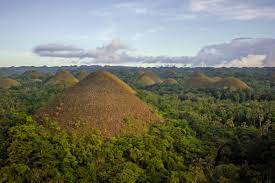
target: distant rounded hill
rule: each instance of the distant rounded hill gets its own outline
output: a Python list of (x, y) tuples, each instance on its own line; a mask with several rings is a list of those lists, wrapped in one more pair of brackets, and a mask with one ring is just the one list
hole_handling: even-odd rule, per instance
[(244, 89), (248, 89), (249, 87), (246, 83), (239, 79), (234, 77), (228, 77), (224, 78), (218, 77), (209, 77), (203, 74), (204, 73), (194, 72), (186, 81), (185, 79), (184, 84), (186, 87), (195, 88), (225, 88), (238, 89), (242, 90)]
[(112, 74), (104, 71), (97, 71), (99, 72), (92, 73), (76, 85), (66, 90), (62, 95), (58, 96), (47, 106), (38, 111), (36, 116), (41, 117), (49, 117), (54, 119), (59, 122), (61, 127), (67, 129), (73, 129), (79, 126), (83, 126), (82, 130), (93, 129), (99, 129), (100, 133), (105, 137), (109, 137), (115, 135), (123, 133), (136, 133), (140, 131), (143, 131), (148, 124), (161, 121), (160, 119), (152, 110), (152, 109), (143, 102), (136, 96), (134, 90), (121, 80)]
[(87, 77), (89, 74), (88, 72), (84, 71), (79, 71), (74, 74), (76, 78), (80, 81)]
[(190, 77), (190, 78), (184, 81), (185, 86), (190, 87), (207, 87), (212, 86), (215, 82), (215, 80), (207, 76), (202, 73), (196, 72), (194, 72)]
[(8, 78), (4, 78), (6, 79), (1, 79), (0, 82), (0, 88), (5, 89), (9, 89), (13, 87), (16, 87), (21, 86), (21, 83), (16, 80)]
[(275, 72), (272, 72), (271, 75), (271, 87), (274, 87), (275, 85)]
[(176, 77), (177, 76), (177, 72), (174, 70), (170, 70), (172, 69), (165, 71), (166, 78), (167, 77)]
[(246, 83), (237, 78), (233, 77), (228, 77), (223, 79), (222, 79), (217, 82), (216, 83), (216, 87), (231, 88), (235, 89), (239, 89), (243, 90), (244, 89), (248, 89), (249, 87)]
[(30, 70), (23, 73), (24, 78), (25, 77), (31, 79), (39, 79), (43, 77), (44, 75), (44, 74), (34, 70)]
[(141, 72), (138, 77), (136, 82), (141, 85), (145, 86), (149, 86), (157, 84), (162, 83), (162, 80), (155, 74), (151, 72)]
[(62, 71), (57, 72), (55, 75), (46, 82), (46, 85), (64, 85), (65, 87), (69, 87), (74, 85), (79, 82), (78, 79), (75, 78), (70, 72), (66, 70), (62, 70)]
[(173, 85), (174, 84), (178, 84), (177, 80), (170, 78), (163, 81), (164, 84), (168, 84)]

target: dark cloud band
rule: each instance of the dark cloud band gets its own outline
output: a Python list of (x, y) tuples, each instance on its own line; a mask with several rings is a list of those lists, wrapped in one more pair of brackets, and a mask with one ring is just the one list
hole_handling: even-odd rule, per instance
[(274, 52), (275, 48), (275, 39), (269, 38), (237, 38), (228, 43), (225, 43), (207, 46), (201, 49), (196, 56), (192, 57), (180, 56), (181, 57), (158, 56), (131, 56), (127, 51), (127, 47), (121, 43), (118, 39), (113, 40), (112, 42), (104, 46), (90, 50), (86, 50), (72, 46), (61, 45), (57, 44), (47, 44), (38, 46), (34, 48), (34, 53), (42, 57), (74, 58), (82, 59), (87, 58), (83, 63), (88, 64), (123, 64), (127, 63), (146, 64), (166, 65), (169, 64), (193, 66), (193, 67), (200, 66), (208, 66), (212, 67), (223, 66), (258, 66), (275, 66), (275, 56)]

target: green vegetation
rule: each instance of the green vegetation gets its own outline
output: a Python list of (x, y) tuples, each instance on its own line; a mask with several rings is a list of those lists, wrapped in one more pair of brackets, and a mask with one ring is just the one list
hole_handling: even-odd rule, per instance
[[(275, 113), (274, 80), (271, 76), (275, 69), (267, 70), (266, 68), (241, 70), (237, 69), (214, 68), (198, 69), (152, 68), (149, 72), (154, 72), (164, 80), (171, 78), (177, 81), (177, 84), (164, 83), (159, 85), (145, 86), (136, 83), (136, 75), (138, 71), (133, 68), (121, 68), (111, 67), (106, 69), (120, 77), (135, 89), (138, 97), (152, 107), (165, 121), (148, 126), (137, 126), (132, 118), (123, 118), (123, 124), (135, 131), (141, 128), (145, 129), (145, 133), (121, 133), (106, 138), (101, 135), (99, 131), (93, 130), (80, 133), (78, 127), (68, 131), (61, 128), (60, 122), (49, 118), (41, 120), (35, 116), (39, 109), (49, 105), (53, 98), (64, 94), (65, 87), (61, 85), (46, 85), (51, 75), (43, 73), (39, 78), (42, 82), (34, 82), (32, 77), (28, 77), (24, 74), (14, 74), (9, 77), (18, 81), (22, 85), (0, 90), (0, 182), (233, 182), (272, 182), (272, 164), (274, 160), (271, 144), (274, 132), (274, 119)], [(245, 89), (195, 87), (186, 87), (185, 81), (192, 76), (194, 70), (204, 74), (219, 82), (222, 78), (235, 77), (245, 82), (250, 87)], [(87, 88), (91, 92), (103, 87), (109, 87), (111, 94), (118, 90), (113, 86), (120, 86), (119, 92), (125, 91), (125, 95), (134, 95), (127, 90), (128, 85), (121, 86), (122, 81), (109, 73), (103, 72), (103, 78), (97, 76), (92, 88), (88, 85), (90, 75), (75, 87), (66, 89), (65, 93), (74, 93), (78, 91), (84, 96), (88, 95)], [(86, 99), (78, 101), (83, 110), (87, 107)], [(80, 85), (86, 86), (88, 88), (76, 87)], [(116, 108), (122, 107), (116, 104)], [(69, 95), (72, 99), (74, 95)]]
[(82, 71), (76, 71), (74, 74), (76, 78), (80, 81), (87, 77), (89, 74), (88, 72), (84, 71), (80, 70)]

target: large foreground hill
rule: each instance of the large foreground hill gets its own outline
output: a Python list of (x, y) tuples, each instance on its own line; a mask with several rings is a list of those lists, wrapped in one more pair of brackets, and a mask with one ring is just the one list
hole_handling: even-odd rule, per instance
[(119, 133), (130, 132), (132, 130), (135, 132), (145, 129), (146, 124), (159, 121), (158, 116), (143, 102), (136, 96), (134, 90), (121, 80), (109, 72), (100, 71), (91, 74), (75, 86), (65, 91), (62, 95), (55, 98), (49, 105), (38, 112), (38, 116), (47, 116), (56, 120), (59, 122), (61, 127), (66, 129), (70, 129), (83, 126), (81, 129), (99, 129), (103, 136), (111, 136)]

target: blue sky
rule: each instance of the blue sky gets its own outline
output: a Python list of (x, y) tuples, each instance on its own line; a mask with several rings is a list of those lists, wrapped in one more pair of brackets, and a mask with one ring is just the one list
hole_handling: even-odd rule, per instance
[[(0, 0), (0, 66), (41, 65), (65, 65), (89, 63), (90, 57), (83, 62), (75, 58), (42, 56), (32, 51), (38, 46), (50, 44), (61, 45), (69, 45), (86, 50), (109, 47), (114, 39), (116, 44), (123, 44), (122, 54), (134, 55), (142, 58), (146, 56), (151, 56), (155, 57), (160, 56), (174, 57), (187, 56), (195, 56), (204, 46), (228, 42), (235, 38), (241, 37), (264, 38), (275, 38), (275, 0), (252, 0), (248, 1), (226, 0), (135, 0), (131, 1), (113, 0), (46, 0)], [(93, 58), (93, 64), (98, 63), (94, 60), (100, 61)], [(114, 49), (115, 53), (121, 49)]]

